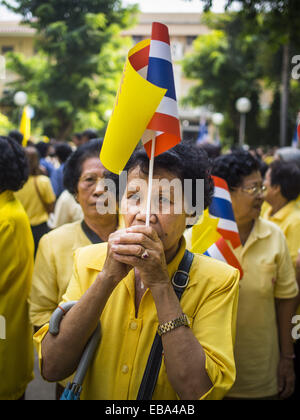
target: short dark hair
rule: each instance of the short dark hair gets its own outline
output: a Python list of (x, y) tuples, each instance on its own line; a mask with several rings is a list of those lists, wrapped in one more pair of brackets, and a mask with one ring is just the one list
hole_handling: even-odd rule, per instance
[(277, 185), (280, 186), (281, 194), (289, 201), (295, 200), (299, 196), (300, 192), (300, 168), (296, 163), (292, 161), (288, 162), (277, 160), (272, 162), (270, 166), (271, 172), (271, 185), (273, 186)]
[[(210, 175), (210, 162), (206, 152), (198, 149), (190, 143), (181, 142), (171, 149), (155, 157), (154, 168), (158, 168), (167, 170), (172, 173), (176, 174), (181, 181), (184, 188), (184, 179), (192, 179), (192, 206), (196, 206), (196, 201), (197, 187), (196, 180), (204, 179), (204, 207), (205, 209), (210, 205), (214, 188), (212, 179)], [(140, 167), (144, 174), (148, 174), (149, 168), (149, 159), (144, 147), (142, 147), (135, 150), (124, 169), (128, 172), (136, 167)]]
[(23, 137), (24, 137), (22, 133), (17, 130), (13, 130), (9, 132), (8, 136), (14, 140), (21, 145), (22, 145), (23, 141)]
[(20, 190), (28, 179), (29, 175), (29, 171), (27, 159), (24, 151), (21, 145), (20, 145), (14, 140), (9, 137), (0, 136), (0, 193), (7, 190), (16, 191)]
[(43, 142), (41, 141), (36, 144), (35, 145), (35, 146), (39, 153), (41, 159), (42, 158), (46, 158), (50, 145), (49, 143)]
[(55, 155), (59, 158), (60, 162), (64, 163), (72, 153), (72, 149), (70, 145), (64, 142), (59, 143), (55, 144)]
[(84, 131), (81, 134), (81, 138), (83, 137), (87, 137), (89, 140), (94, 139), (98, 137), (98, 135), (96, 131), (97, 130), (92, 129), (88, 129)]
[[(82, 166), (85, 161), (90, 158), (95, 157), (99, 158), (103, 143), (103, 139), (94, 139), (78, 147), (78, 149), (71, 154), (65, 164), (64, 169), (64, 176), (63, 180), (65, 188), (72, 194), (75, 195), (77, 192), (77, 188), (78, 184), (82, 171)], [(119, 176), (106, 171), (104, 176), (109, 178), (113, 180), (116, 186), (116, 193), (118, 198), (119, 190)]]
[(231, 153), (223, 155), (217, 158), (213, 161), (212, 170), (212, 175), (222, 178), (227, 182), (229, 189), (233, 189), (242, 185), (244, 177), (251, 175), (253, 172), (260, 171), (260, 164), (257, 158), (256, 158), (250, 153), (246, 151), (242, 150), (236, 150)]

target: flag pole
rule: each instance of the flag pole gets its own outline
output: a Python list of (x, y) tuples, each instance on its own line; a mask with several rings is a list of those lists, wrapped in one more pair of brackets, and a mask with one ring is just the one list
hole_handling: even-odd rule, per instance
[(151, 202), (152, 187), (153, 179), (153, 170), (154, 164), (155, 144), (155, 135), (151, 143), (151, 157), (149, 165), (148, 185), (148, 195), (147, 200), (146, 219), (146, 227), (150, 227), (150, 222)]

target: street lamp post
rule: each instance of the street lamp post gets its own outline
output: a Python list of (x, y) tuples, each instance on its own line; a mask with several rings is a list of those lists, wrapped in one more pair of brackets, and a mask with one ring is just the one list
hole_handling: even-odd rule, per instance
[(216, 136), (217, 141), (220, 140), (219, 131), (219, 126), (223, 124), (224, 120), (224, 115), (221, 113), (214, 113), (212, 116), (212, 121), (216, 128)]
[(251, 103), (249, 99), (245, 97), (241, 97), (243, 98), (239, 98), (236, 102), (236, 107), (237, 111), (240, 113), (240, 117), (239, 138), (239, 144), (242, 148), (244, 146), (245, 140), (246, 117), (246, 113), (248, 113), (251, 109)]

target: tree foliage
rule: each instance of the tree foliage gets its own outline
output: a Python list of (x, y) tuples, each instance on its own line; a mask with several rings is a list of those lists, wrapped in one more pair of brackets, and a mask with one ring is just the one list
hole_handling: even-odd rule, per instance
[[(243, 96), (243, 91), (248, 92), (248, 96), (251, 100), (251, 92), (258, 98), (255, 107), (257, 114), (255, 120), (247, 124), (247, 131), (248, 142), (257, 144), (257, 138), (263, 144), (271, 144), (278, 145), (280, 128), (284, 120), (287, 125), (287, 135), (286, 140), (288, 145), (294, 130), (296, 116), (299, 109), (299, 82), (291, 81), (291, 57), (300, 52), (300, 2), (296, 0), (272, 0), (268, 1), (260, 0), (226, 0), (227, 19), (233, 23), (221, 29), (229, 46), (227, 50), (218, 50), (224, 53), (224, 60), (233, 73), (222, 70), (218, 75), (223, 81), (225, 91), (222, 93), (220, 82), (212, 87), (219, 103), (221, 98), (225, 100), (224, 104), (228, 102), (230, 91)], [(262, 90), (267, 90), (272, 101), (270, 108), (267, 110), (259, 108), (259, 96)], [(209, 11), (215, 2), (211, 0), (200, 0), (204, 5), (204, 10)], [(207, 79), (199, 68), (198, 76), (202, 85), (207, 86)], [(230, 6), (234, 3), (240, 5), (240, 10), (236, 12), (229, 12)], [(236, 27), (236, 39), (230, 35), (230, 28), (232, 24)], [(210, 20), (210, 28), (219, 28), (219, 22)], [(199, 61), (200, 56), (194, 55), (194, 64)], [(242, 85), (249, 83), (249, 89), (243, 89)], [(228, 106), (223, 108), (228, 115)], [(233, 110), (229, 119), (234, 119)], [(196, 97), (190, 97), (195, 103)], [(286, 53), (288, 55), (287, 59), (283, 60)], [(234, 78), (239, 77), (239, 84)], [(285, 97), (285, 111), (283, 105)], [(236, 89), (239, 85), (242, 89)], [(201, 55), (201, 60), (205, 59)]]
[(36, 49), (38, 54), (28, 60), (19, 54), (9, 54), (8, 68), (18, 74), (19, 78), (12, 86), (13, 90), (24, 90), (28, 93), (31, 104), (36, 110), (36, 120), (41, 122), (45, 135), (64, 139), (75, 129), (85, 128), (92, 124), (96, 128), (104, 127), (105, 121), (105, 111), (112, 106), (125, 55), (124, 42), (120, 35), (120, 31), (134, 22), (136, 7), (123, 8), (120, 0), (17, 0), (14, 7), (2, 1), (9, 8), (24, 17), (24, 23), (36, 29), (37, 33)]

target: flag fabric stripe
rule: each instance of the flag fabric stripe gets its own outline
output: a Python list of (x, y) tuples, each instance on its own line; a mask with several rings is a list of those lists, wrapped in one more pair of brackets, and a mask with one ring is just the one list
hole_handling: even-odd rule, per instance
[[(156, 137), (155, 151), (155, 155), (157, 156), (162, 153), (163, 153), (171, 148), (176, 146), (178, 143), (178, 137), (170, 134), (164, 133)], [(151, 157), (151, 149), (152, 141), (149, 141), (143, 145), (149, 157), (150, 155)]]
[(153, 57), (149, 57), (148, 73), (147, 77), (148, 81), (162, 88), (166, 88), (167, 90), (166, 96), (176, 100), (175, 83), (174, 85), (173, 69), (172, 64), (168, 61)]
[(172, 60), (170, 46), (164, 42), (155, 40), (153, 40), (152, 39), (150, 48), (149, 57), (154, 58), (162, 59), (167, 61), (171, 63), (172, 65)]
[(152, 26), (152, 34), (151, 39), (153, 40), (157, 40), (162, 41), (170, 45), (170, 40), (169, 36), (168, 27), (167, 26), (157, 22), (154, 22)]
[(212, 177), (214, 182), (215, 187), (223, 188), (224, 189), (228, 191), (229, 191), (227, 182), (223, 179), (219, 177), (215, 176)]
[(180, 137), (180, 128), (178, 125), (178, 120), (174, 117), (156, 112), (153, 117), (149, 123), (147, 128), (150, 129), (157, 131), (158, 130), (162, 130), (163, 132), (167, 132), (178, 137)]
[(149, 45), (139, 50), (133, 54), (129, 57), (129, 60), (131, 64), (136, 71), (138, 71), (144, 67), (148, 66), (149, 58), (150, 45)]
[(229, 192), (226, 189), (215, 186), (214, 192), (214, 196), (217, 198), (226, 199), (224, 200), (231, 201), (231, 197)]
[(231, 203), (228, 201), (214, 196), (214, 197), (211, 204), (209, 208), (209, 213), (216, 217), (227, 219), (232, 220), (230, 221), (235, 221)]
[(225, 258), (223, 256), (216, 244), (214, 244), (203, 254), (205, 255), (218, 260), (220, 261), (227, 262)]
[(156, 112), (163, 114), (169, 115), (178, 119), (179, 117), (178, 113), (178, 109), (177, 102), (173, 99), (169, 98), (165, 96), (158, 107)]

